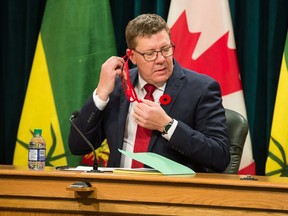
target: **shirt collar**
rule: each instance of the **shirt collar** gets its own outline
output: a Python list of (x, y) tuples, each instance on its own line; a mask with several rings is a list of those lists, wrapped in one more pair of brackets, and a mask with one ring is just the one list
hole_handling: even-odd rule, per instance
[[(142, 78), (138, 73), (138, 86), (139, 90), (143, 91), (144, 86), (148, 83), (143, 79)], [(165, 82), (162, 86), (156, 88), (159, 90), (163, 92), (164, 92), (166, 84)]]

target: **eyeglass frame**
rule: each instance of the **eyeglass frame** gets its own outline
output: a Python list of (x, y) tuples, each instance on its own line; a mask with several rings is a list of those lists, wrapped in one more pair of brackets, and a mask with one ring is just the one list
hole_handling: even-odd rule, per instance
[[(172, 42), (170, 45), (171, 46), (165, 47), (167, 48), (162, 48), (162, 49), (157, 51), (158, 50), (151, 51), (151, 53), (155, 53), (156, 52), (156, 54), (155, 59), (151, 60), (147, 60), (145, 57), (145, 55), (149, 53), (150, 52), (146, 52), (144, 53), (140, 52), (135, 49), (132, 50), (134, 51), (142, 56), (146, 62), (150, 62), (155, 61), (158, 57), (158, 55), (159, 51), (164, 58), (165, 58), (169, 57), (173, 55), (175, 50), (175, 46)], [(163, 52), (165, 49), (169, 49), (172, 48), (172, 54), (171, 54), (167, 56), (163, 55), (162, 51)]]

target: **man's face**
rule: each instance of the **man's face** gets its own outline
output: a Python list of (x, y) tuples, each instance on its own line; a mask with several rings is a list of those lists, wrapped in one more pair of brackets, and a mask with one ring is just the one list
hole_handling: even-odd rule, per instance
[[(137, 65), (140, 76), (147, 82), (156, 86), (162, 86), (168, 80), (171, 75), (173, 71), (173, 55), (165, 58), (160, 52), (158, 52), (157, 58), (155, 60), (147, 62), (142, 55), (138, 53), (133, 50), (133, 51), (130, 57), (132, 63)], [(136, 46), (135, 50), (141, 53), (150, 53), (154, 51), (158, 51), (162, 50), (162, 49), (170, 46), (171, 42), (168, 33), (164, 30), (150, 37), (137, 37), (136, 42), (137, 46)]]

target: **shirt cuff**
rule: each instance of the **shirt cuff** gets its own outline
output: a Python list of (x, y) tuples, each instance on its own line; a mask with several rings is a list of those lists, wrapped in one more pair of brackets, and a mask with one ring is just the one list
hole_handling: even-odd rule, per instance
[(93, 100), (95, 104), (96, 107), (100, 110), (104, 110), (104, 109), (108, 103), (109, 102), (109, 98), (105, 101), (104, 101), (101, 99), (99, 97), (96, 93), (96, 89), (97, 90), (96, 88), (93, 93)]
[(168, 134), (164, 134), (164, 136), (162, 133), (162, 136), (169, 141), (173, 134), (178, 124), (178, 121), (174, 119), (173, 123), (167, 133)]

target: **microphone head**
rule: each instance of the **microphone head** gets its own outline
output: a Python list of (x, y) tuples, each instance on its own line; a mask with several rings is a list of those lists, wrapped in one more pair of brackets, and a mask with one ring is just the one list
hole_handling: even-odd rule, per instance
[(76, 111), (72, 112), (70, 119), (72, 120), (73, 119), (79, 116), (80, 112), (79, 111)]

